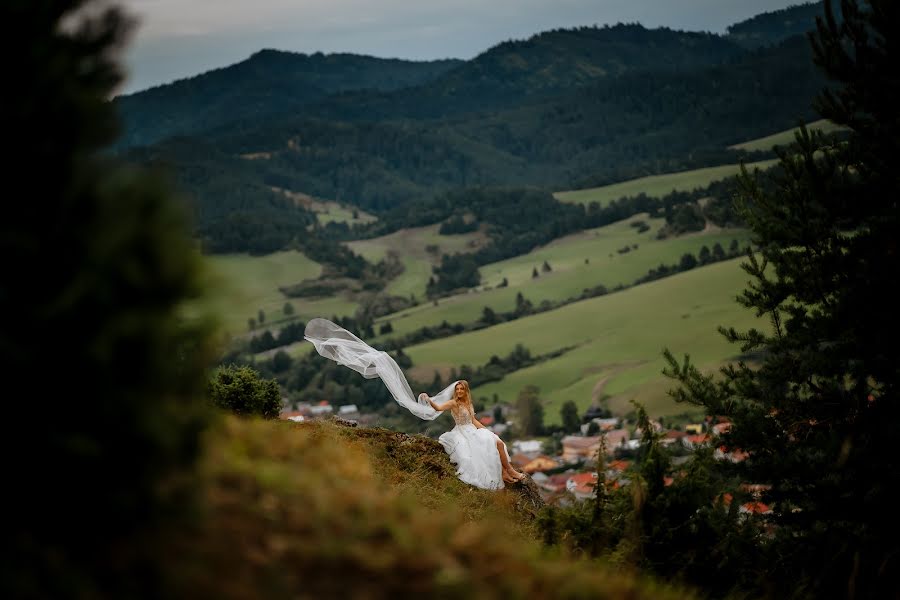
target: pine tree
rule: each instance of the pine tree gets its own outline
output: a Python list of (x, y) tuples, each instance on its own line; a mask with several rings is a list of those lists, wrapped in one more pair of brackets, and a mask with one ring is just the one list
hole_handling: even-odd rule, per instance
[(560, 410), (561, 418), (563, 429), (566, 433), (571, 433), (578, 432), (580, 429), (581, 421), (579, 417), (577, 407), (573, 401), (569, 400), (563, 404)]
[(763, 547), (773, 559), (767, 561), (766, 578), (776, 595), (799, 593), (812, 596), (896, 597), (900, 586), (894, 574), (900, 563), (900, 527), (893, 490), (900, 484), (900, 464), (895, 458), (900, 431), (900, 320), (891, 288), (900, 270), (897, 242), (900, 188), (898, 37), (900, 5), (892, 0), (867, 0), (863, 5), (847, 0), (841, 2), (842, 23), (834, 18), (830, 1), (811, 38), (816, 63), (834, 83), (816, 99), (821, 116), (850, 129), (846, 141), (801, 129), (791, 150), (781, 153), (781, 170), (766, 193), (745, 173), (742, 177), (743, 211), (760, 251), (744, 265), (754, 280), (739, 302), (769, 319), (770, 327), (742, 332), (723, 328), (727, 339), (762, 357), (757, 369), (741, 362), (726, 368), (720, 381), (702, 375), (686, 360), (679, 365), (668, 352), (669, 372), (685, 384), (676, 397), (705, 406), (710, 414), (727, 415), (733, 423), (722, 444), (750, 453), (736, 468), (745, 482), (772, 484), (763, 500), (773, 507), (774, 538)]
[[(206, 369), (212, 356), (200, 257), (189, 233), (183, 208), (158, 176), (120, 165), (104, 150), (116, 137), (115, 107), (109, 102), (123, 77), (117, 58), (129, 27), (128, 18), (107, 3), (67, 0), (10, 0), (0, 4), (0, 19), (16, 29), (2, 40), (8, 84), (0, 102), (6, 144), (17, 150), (4, 158), (8, 198), (22, 192), (22, 201), (6, 201), (0, 227), (4, 277), (0, 281), (0, 311), (11, 316), (0, 333), (0, 372), (9, 388), (19, 388), (19, 394), (5, 394), (3, 406), (7, 427), (0, 440), (4, 486), (4, 558), (0, 574), (0, 593), (5, 597), (125, 597), (169, 595), (158, 573), (166, 531), (164, 524), (185, 514), (191, 493), (191, 474), (210, 409), (204, 395)], [(47, 365), (48, 340), (59, 341), (60, 360)]]

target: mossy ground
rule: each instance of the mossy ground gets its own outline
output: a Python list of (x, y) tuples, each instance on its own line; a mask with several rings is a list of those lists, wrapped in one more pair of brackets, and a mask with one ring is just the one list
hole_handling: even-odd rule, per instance
[(526, 486), (514, 486), (499, 492), (482, 491), (459, 482), (443, 449), (432, 439), (377, 429), (350, 428), (331, 423), (296, 424), (227, 418), (209, 436), (200, 470), (202, 510), (194, 526), (180, 529), (172, 538), (169, 570), (178, 595), (227, 598), (334, 597), (371, 598), (430, 595), (434, 597), (503, 598), (671, 598), (691, 596), (687, 592), (641, 579), (637, 575), (543, 549), (535, 537), (535, 502)]

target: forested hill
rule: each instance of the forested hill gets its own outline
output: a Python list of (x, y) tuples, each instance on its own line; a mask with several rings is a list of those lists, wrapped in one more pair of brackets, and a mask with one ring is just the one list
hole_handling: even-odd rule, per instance
[(463, 62), (458, 60), (445, 60), (424, 62), (380, 58), (350, 54), (304, 54), (266, 49), (258, 52), (239, 63), (119, 98), (116, 102), (124, 121), (124, 133), (119, 143), (120, 147), (149, 144), (173, 135), (193, 134), (234, 121), (259, 119), (278, 114), (290, 114), (309, 104), (337, 93), (352, 90), (388, 91), (417, 85), (435, 78)]
[(639, 24), (561, 29), (538, 34), (526, 40), (503, 42), (415, 90), (402, 90), (374, 96), (358, 93), (330, 99), (319, 114), (334, 118), (434, 118), (474, 112), (485, 112), (515, 107), (592, 84), (612, 81), (623, 74), (651, 72), (686, 72), (728, 62), (741, 54), (743, 50), (734, 43), (715, 35), (671, 30), (666, 28), (648, 29)]
[[(776, 44), (790, 37), (803, 34), (814, 29), (816, 16), (824, 16), (824, 2), (809, 2), (779, 10), (764, 13), (730, 26), (727, 30), (729, 39), (747, 48), (757, 48)], [(833, 8), (836, 14), (840, 13), (840, 2), (833, 2)]]
[[(650, 174), (732, 162), (740, 158), (727, 146), (791, 127), (799, 120), (815, 118), (810, 103), (825, 82), (814, 67), (806, 36), (795, 36), (761, 49), (745, 49), (723, 36), (621, 25), (548, 31), (520, 41), (502, 43), (469, 61), (418, 64), (350, 56), (299, 55), (265, 51), (238, 65), (118, 100), (128, 132), (122, 151), (133, 161), (161, 165), (169, 169), (193, 204), (197, 226), (211, 249), (268, 251), (278, 247), (282, 240), (306, 236), (310, 216), (272, 188), (338, 200), (378, 214), (460, 187), (533, 185), (555, 190), (602, 184)], [(152, 144), (135, 144), (148, 136), (163, 137)]]

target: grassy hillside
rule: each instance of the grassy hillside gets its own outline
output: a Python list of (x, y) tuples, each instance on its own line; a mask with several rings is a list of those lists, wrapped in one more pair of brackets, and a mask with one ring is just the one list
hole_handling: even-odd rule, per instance
[[(282, 311), (287, 298), (278, 290), (279, 286), (294, 284), (308, 278), (316, 278), (321, 274), (322, 266), (296, 251), (284, 251), (262, 256), (253, 256), (245, 254), (218, 255), (208, 258), (219, 288), (216, 298), (216, 307), (222, 316), (225, 329), (232, 334), (247, 332), (249, 318), (256, 318), (260, 308), (265, 312), (267, 322), (273, 322), (284, 318)], [(308, 317), (337, 314), (352, 314), (356, 305), (353, 301), (340, 298), (315, 299), (289, 299), (296, 310), (295, 316)]]
[[(730, 149), (750, 151), (767, 151), (772, 149), (776, 146), (784, 146), (794, 142), (796, 129), (790, 129), (767, 136), (731, 146)], [(830, 133), (841, 130), (842, 126), (833, 123), (823, 119), (806, 124), (808, 130), (819, 130), (825, 133)]]
[[(661, 263), (676, 264), (683, 253), (690, 252), (696, 255), (703, 245), (711, 247), (717, 242), (727, 248), (732, 239), (746, 240), (746, 232), (739, 230), (716, 230), (657, 241), (655, 235), (662, 222), (639, 215), (628, 220), (562, 238), (522, 256), (484, 266), (480, 269), (486, 286), (470, 292), (439, 300), (437, 305), (428, 303), (381, 318), (379, 322), (390, 321), (397, 336), (425, 326), (438, 324), (445, 320), (452, 323), (477, 321), (486, 305), (501, 313), (514, 309), (517, 294), (521, 293), (536, 306), (545, 300), (556, 301), (579, 296), (585, 288), (592, 288), (601, 284), (610, 289), (618, 285), (629, 285)], [(652, 228), (640, 234), (630, 223), (643, 219)], [(639, 247), (623, 254), (618, 254), (618, 249), (635, 244)], [(541, 269), (544, 259), (549, 262), (553, 271), (545, 274)], [(509, 287), (499, 288), (494, 286), (507, 276)], [(532, 270), (535, 266), (541, 275), (532, 280)]]
[(413, 294), (421, 300), (425, 295), (425, 288), (433, 266), (438, 264), (442, 255), (475, 251), (486, 242), (486, 236), (480, 232), (456, 235), (442, 235), (438, 233), (439, 224), (422, 227), (406, 229), (387, 235), (372, 239), (355, 241), (347, 244), (354, 252), (361, 255), (371, 262), (378, 262), (390, 252), (396, 252), (403, 262), (405, 269), (400, 276), (392, 280), (385, 291), (389, 294), (407, 297)]
[[(596, 202), (603, 206), (622, 197), (639, 195), (643, 193), (651, 197), (661, 197), (673, 191), (687, 191), (706, 186), (713, 182), (739, 173), (740, 164), (731, 164), (679, 172), (648, 176), (618, 183), (594, 188), (559, 192), (555, 194), (556, 198), (564, 202), (584, 204), (585, 205)], [(747, 164), (748, 169), (758, 168), (764, 170), (774, 165), (778, 160), (767, 160)], [(746, 144), (754, 144), (759, 140), (755, 140)], [(744, 143), (733, 148), (744, 147)]]
[(443, 450), (434, 440), (381, 430), (343, 428), (325, 423), (304, 425), (240, 420), (230, 417), (210, 437), (199, 473), (202, 483), (197, 523), (170, 532), (165, 573), (177, 597), (268, 598), (325, 597), (364, 598), (412, 597), (469, 598), (630, 598), (636, 600), (694, 597), (690, 592), (637, 579), (635, 575), (610, 564), (585, 561), (542, 550), (532, 531), (533, 505), (522, 488), (489, 493), (459, 482)]
[(492, 355), (505, 356), (517, 344), (522, 343), (535, 355), (575, 345), (577, 348), (557, 358), (511, 374), (501, 381), (478, 388), (473, 392), (480, 397), (497, 393), (502, 401), (513, 401), (521, 388), (528, 384), (540, 386), (548, 422), (558, 422), (561, 403), (573, 399), (581, 411), (602, 395), (612, 395), (611, 408), (620, 414), (628, 410), (627, 400), (635, 396), (654, 415), (672, 414), (686, 410), (667, 399), (659, 383), (663, 364), (661, 349), (668, 347), (677, 354), (688, 352), (699, 366), (713, 367), (737, 352), (737, 348), (727, 343), (716, 331), (716, 326), (726, 324), (738, 327), (765, 326), (733, 300), (744, 286), (747, 278), (737, 259), (704, 267), (617, 293), (572, 304), (555, 310), (474, 332), (426, 343), (406, 349), (421, 377), (432, 370), (465, 364), (476, 366), (486, 363)]

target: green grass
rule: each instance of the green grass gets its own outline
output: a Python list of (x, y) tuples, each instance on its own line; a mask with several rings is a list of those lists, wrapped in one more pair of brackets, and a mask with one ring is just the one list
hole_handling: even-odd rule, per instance
[[(413, 294), (418, 298), (424, 298), (427, 282), (432, 272), (432, 267), (440, 262), (441, 255), (474, 251), (485, 243), (486, 237), (480, 232), (456, 235), (442, 235), (438, 233), (439, 225), (435, 224), (430, 226), (406, 229), (378, 238), (350, 242), (346, 245), (372, 263), (377, 262), (386, 256), (389, 251), (394, 251), (400, 256), (405, 266), (404, 272), (389, 283), (386, 290), (388, 294), (408, 297)], [(437, 252), (428, 252), (427, 246), (437, 246)]]
[(286, 318), (282, 311), (285, 302), (291, 302), (299, 318), (310, 318), (314, 316), (352, 314), (356, 306), (354, 302), (341, 298), (311, 300), (305, 299), (288, 299), (278, 290), (279, 286), (297, 283), (304, 279), (319, 277), (322, 266), (296, 251), (284, 251), (262, 256), (253, 256), (245, 254), (217, 255), (208, 258), (211, 269), (218, 282), (214, 306), (222, 317), (225, 330), (233, 335), (247, 332), (247, 322), (249, 318), (256, 318), (260, 308), (265, 312), (267, 323)]
[[(634, 196), (643, 193), (651, 197), (661, 197), (673, 191), (690, 191), (696, 188), (706, 186), (715, 181), (737, 174), (740, 168), (739, 164), (702, 168), (688, 171), (649, 176), (600, 187), (587, 189), (559, 192), (553, 195), (562, 202), (585, 204), (597, 201), (602, 207), (621, 197)], [(766, 169), (778, 162), (774, 159), (747, 164), (748, 169), (757, 168)]]
[(679, 356), (688, 352), (698, 366), (713, 368), (739, 351), (718, 334), (715, 327), (726, 324), (740, 328), (766, 326), (735, 302), (735, 296), (745, 287), (748, 277), (739, 267), (740, 258), (694, 270), (607, 296), (582, 301), (548, 312), (474, 332), (421, 344), (406, 350), (415, 363), (415, 375), (428, 381), (433, 370), (466, 364), (474, 366), (486, 363), (492, 355), (506, 356), (517, 343), (524, 344), (535, 356), (573, 345), (578, 347), (555, 359), (512, 373), (502, 380), (473, 390), (475, 397), (498, 395), (501, 402), (513, 402), (524, 385), (533, 384), (541, 388), (547, 422), (559, 422), (559, 409), (566, 400), (573, 400), (581, 412), (602, 395), (612, 395), (611, 408), (619, 414), (629, 411), (628, 400), (633, 397), (642, 402), (653, 416), (682, 413), (690, 407), (675, 404), (664, 392), (670, 387), (660, 374), (664, 364), (661, 354), (663, 348), (668, 347)]
[[(732, 239), (738, 239), (743, 244), (748, 237), (745, 230), (716, 230), (657, 241), (655, 234), (664, 221), (648, 219), (646, 215), (639, 215), (605, 227), (585, 231), (559, 239), (528, 254), (482, 267), (481, 272), (486, 285), (474, 291), (440, 300), (437, 306), (429, 302), (382, 318), (378, 322), (391, 321), (394, 331), (391, 336), (401, 335), (422, 327), (438, 324), (445, 320), (451, 323), (467, 323), (477, 321), (486, 305), (501, 313), (514, 309), (516, 295), (520, 292), (536, 306), (545, 300), (558, 301), (580, 295), (582, 290), (602, 284), (611, 289), (619, 284), (628, 285), (661, 263), (677, 263), (683, 253), (690, 252), (696, 255), (704, 244), (711, 247), (717, 242), (727, 249)], [(642, 219), (652, 227), (640, 235), (629, 223)], [(637, 243), (638, 249), (620, 255), (617, 249)], [(498, 283), (506, 276), (510, 287), (486, 289)], [(540, 270), (545, 259), (554, 270), (548, 274)], [(532, 271), (537, 266), (541, 276), (532, 280)]]
[[(311, 203), (310, 209), (314, 211), (319, 222), (324, 225), (331, 222), (343, 222), (349, 225), (360, 224), (364, 224), (376, 221), (376, 217), (361, 210), (346, 206), (333, 201), (323, 201), (319, 200)], [(356, 218), (352, 215), (356, 209)]]
[[(795, 139), (795, 133), (796, 129), (790, 129), (760, 138), (731, 146), (730, 149), (750, 151), (765, 151), (773, 149), (776, 146), (784, 146), (792, 143)], [(807, 124), (807, 129), (811, 130), (820, 130), (825, 133), (829, 133), (843, 129), (843, 127), (824, 119)]]

